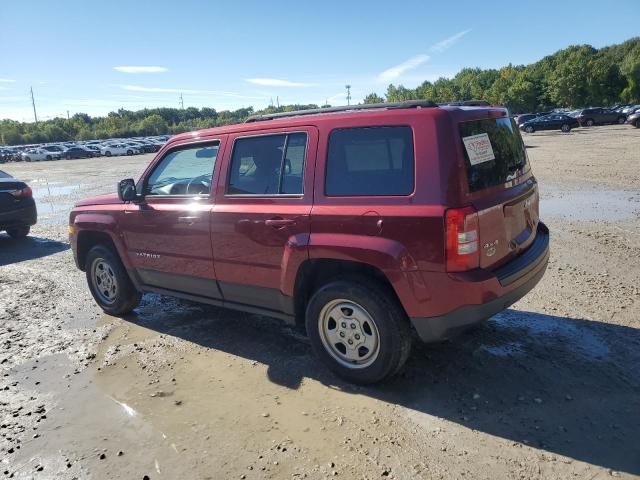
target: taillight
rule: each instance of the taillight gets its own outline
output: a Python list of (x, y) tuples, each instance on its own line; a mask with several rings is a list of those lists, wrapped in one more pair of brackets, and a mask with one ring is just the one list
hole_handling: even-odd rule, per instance
[(33, 194), (32, 193), (32, 189), (28, 186), (24, 188), (10, 192), (15, 198), (31, 198)]
[(458, 209), (450, 209), (446, 211), (445, 222), (446, 252), (446, 270), (452, 272), (466, 271), (479, 267), (479, 227), (477, 211), (473, 207), (470, 206)]

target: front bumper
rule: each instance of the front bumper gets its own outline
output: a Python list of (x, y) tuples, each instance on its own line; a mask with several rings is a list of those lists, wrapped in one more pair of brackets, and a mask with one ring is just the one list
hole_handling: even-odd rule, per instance
[(0, 231), (8, 229), (34, 225), (37, 221), (37, 213), (35, 201), (31, 200), (18, 208), (7, 211), (0, 211)]
[[(504, 310), (523, 297), (536, 286), (545, 273), (550, 253), (549, 246), (549, 234), (546, 226), (540, 223), (536, 239), (532, 245), (521, 255), (493, 272), (495, 278), (505, 289), (505, 293), (485, 303), (463, 305), (450, 312), (440, 316), (416, 318), (411, 318), (412, 323), (422, 341), (428, 343), (440, 341), (450, 338)], [(464, 284), (460, 284), (460, 288), (464, 288)]]

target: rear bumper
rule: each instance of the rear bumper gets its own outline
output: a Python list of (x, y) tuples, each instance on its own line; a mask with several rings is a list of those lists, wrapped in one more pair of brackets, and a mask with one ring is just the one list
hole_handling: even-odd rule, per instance
[(35, 202), (32, 200), (19, 208), (7, 211), (0, 211), (0, 230), (5, 230), (7, 229), (34, 225), (37, 221), (37, 212)]
[[(503, 290), (502, 294), (484, 303), (463, 305), (443, 315), (430, 317), (411, 318), (413, 325), (422, 341), (427, 343), (440, 341), (452, 337), (477, 323), (481, 322), (504, 310), (523, 297), (536, 286), (545, 273), (549, 257), (549, 234), (546, 226), (540, 223), (535, 241), (523, 254), (507, 264), (492, 272), (492, 283), (498, 282)], [(478, 289), (483, 285), (469, 284), (470, 288)], [(465, 288), (465, 284), (461, 283), (456, 288)]]

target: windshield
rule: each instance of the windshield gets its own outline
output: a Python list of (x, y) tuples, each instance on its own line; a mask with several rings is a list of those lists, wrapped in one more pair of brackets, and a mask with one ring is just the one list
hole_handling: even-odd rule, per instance
[(469, 191), (473, 192), (494, 186), (503, 184), (525, 173), (527, 169), (527, 159), (525, 147), (516, 124), (512, 119), (504, 117), (496, 119), (487, 119), (460, 123), (459, 127), (464, 154), (468, 181)]

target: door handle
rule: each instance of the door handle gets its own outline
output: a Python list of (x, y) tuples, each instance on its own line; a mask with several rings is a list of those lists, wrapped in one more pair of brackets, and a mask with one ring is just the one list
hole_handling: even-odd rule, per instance
[(178, 217), (178, 222), (190, 225), (193, 225), (198, 218), (197, 216), (184, 216), (182, 217)]
[(287, 226), (291, 225), (295, 223), (295, 219), (273, 218), (271, 219), (265, 220), (265, 225), (277, 229), (281, 229)]

